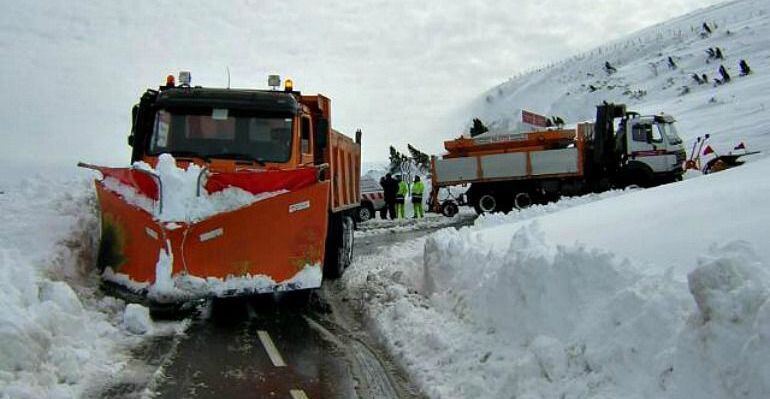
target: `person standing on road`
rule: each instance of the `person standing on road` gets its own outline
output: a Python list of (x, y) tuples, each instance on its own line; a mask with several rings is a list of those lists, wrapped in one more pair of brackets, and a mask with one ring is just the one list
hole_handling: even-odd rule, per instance
[(398, 190), (396, 193), (396, 208), (397, 218), (404, 218), (405, 208), (405, 199), (408, 192), (408, 186), (406, 182), (402, 179), (401, 175), (397, 175), (396, 179), (398, 183)]
[(413, 205), (414, 213), (413, 218), (424, 218), (423, 198), (424, 190), (424, 185), (419, 176), (414, 176), (414, 184), (412, 185), (411, 196), (411, 201)]
[(390, 219), (396, 219), (396, 193), (398, 189), (398, 182), (394, 179), (390, 173), (387, 173), (380, 181), (383, 191), (385, 206), (381, 212), (381, 218), (385, 220), (388, 215)]

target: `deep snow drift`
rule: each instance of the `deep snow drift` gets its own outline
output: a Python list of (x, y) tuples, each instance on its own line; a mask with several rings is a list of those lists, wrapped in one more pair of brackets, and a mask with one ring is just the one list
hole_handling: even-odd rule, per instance
[(647, 190), (607, 193), (587, 198), (572, 199), (503, 216), (484, 217), (472, 228), (442, 230), (424, 239), (400, 245), (355, 264), (343, 280), (353, 296), (362, 298), (373, 327), (429, 396), (445, 398), (476, 397), (624, 397), (713, 398), (736, 397), (764, 398), (770, 395), (770, 250), (765, 243), (770, 234), (770, 214), (765, 210), (770, 197), (770, 160), (762, 160), (731, 171)]
[(184, 326), (174, 323), (153, 323), (141, 317), (143, 310), (138, 304), (127, 310), (123, 301), (103, 295), (98, 289), (98, 276), (90, 268), (94, 263), (99, 229), (91, 178), (52, 180), (39, 177), (25, 180), (18, 184), (6, 186), (0, 197), (0, 285), (0, 398), (71, 398), (81, 396), (85, 390), (97, 389), (123, 370), (129, 356), (129, 351), (144, 339), (139, 334), (172, 334)]

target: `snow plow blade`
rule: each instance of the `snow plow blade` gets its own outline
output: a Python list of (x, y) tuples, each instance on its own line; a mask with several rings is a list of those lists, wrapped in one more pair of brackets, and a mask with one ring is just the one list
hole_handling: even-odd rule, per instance
[(95, 182), (101, 213), (101, 241), (98, 260), (103, 279), (141, 295), (158, 304), (180, 303), (204, 298), (249, 295), (320, 287), (328, 219), (329, 181), (318, 181), (316, 168), (274, 171), (217, 173), (208, 174), (205, 184), (197, 188), (204, 197), (235, 188), (239, 196), (253, 195), (254, 202), (242, 206), (196, 219), (181, 221), (164, 219), (164, 190), (162, 179), (145, 171), (126, 168), (104, 168), (87, 165), (81, 165), (101, 172), (104, 178)]

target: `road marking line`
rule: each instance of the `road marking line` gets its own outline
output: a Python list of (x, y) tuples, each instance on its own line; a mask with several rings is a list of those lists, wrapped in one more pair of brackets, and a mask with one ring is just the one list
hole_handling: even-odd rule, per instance
[(308, 397), (303, 390), (299, 389), (293, 389), (289, 391), (292, 398), (293, 399), (308, 399)]
[(263, 330), (259, 330), (257, 333), (259, 338), (269, 357), (271, 361), (275, 367), (285, 367), (286, 364), (277, 349), (272, 340), (267, 332)]

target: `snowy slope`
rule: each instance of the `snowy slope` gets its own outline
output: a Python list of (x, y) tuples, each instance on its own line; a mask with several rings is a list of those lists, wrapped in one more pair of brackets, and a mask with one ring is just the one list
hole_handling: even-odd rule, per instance
[[(526, 109), (548, 115), (559, 115), (569, 123), (594, 119), (596, 105), (604, 101), (626, 103), (630, 109), (646, 113), (666, 112), (678, 118), (681, 137), (690, 142), (698, 136), (710, 133), (717, 152), (727, 152), (742, 140), (751, 149), (770, 150), (770, 100), (767, 95), (770, 90), (770, 4), (765, 0), (740, 0), (716, 5), (643, 30), (588, 52), (571, 57), (554, 64), (514, 78), (486, 92), (470, 107), (469, 114), (480, 117), (492, 130), (515, 129), (520, 118), (520, 109)], [(707, 74), (710, 80), (717, 77), (720, 64), (724, 64), (733, 78), (731, 83), (715, 87), (711, 84), (698, 85), (690, 74)], [(705, 51), (711, 47), (721, 47), (725, 61), (709, 60)], [(755, 73), (745, 77), (739, 77), (738, 61), (745, 58)], [(712, 34), (702, 38), (704, 21), (714, 29)], [(605, 62), (609, 62), (618, 70), (610, 75), (604, 69)], [(677, 69), (668, 68), (668, 56), (676, 62)]]
[[(770, 99), (770, 18), (767, 1), (744, 0), (712, 7), (642, 31), (592, 52), (514, 79), (484, 94), (472, 111), (498, 130), (515, 128), (519, 108), (525, 108), (574, 121), (593, 118), (593, 106), (603, 100), (624, 102), (643, 112), (667, 111), (677, 116), (685, 139), (711, 132), (716, 151), (729, 150), (740, 141), (765, 153), (739, 168), (646, 190), (613, 191), (478, 219), (472, 228), (442, 230), (427, 237), (396, 246), (355, 263), (343, 280), (352, 298), (361, 298), (372, 328), (430, 398), (652, 398), (770, 398), (770, 247), (766, 246), (770, 231), (770, 160), (764, 157), (770, 150), (770, 115), (763, 107)], [(706, 63), (705, 48), (718, 46), (724, 50), (734, 81), (721, 87), (699, 86), (688, 76), (691, 72), (714, 74), (719, 64)], [(756, 73), (737, 78), (737, 59), (745, 57)], [(719, 26), (709, 38), (701, 38), (699, 32), (703, 21)], [(619, 71), (608, 77), (601, 68), (608, 59)], [(678, 70), (666, 69), (669, 54), (678, 63)], [(648, 94), (631, 98), (625, 91)], [(681, 87), (687, 85), (691, 92), (681, 95)], [(599, 89), (591, 93), (586, 86), (594, 85)]]

